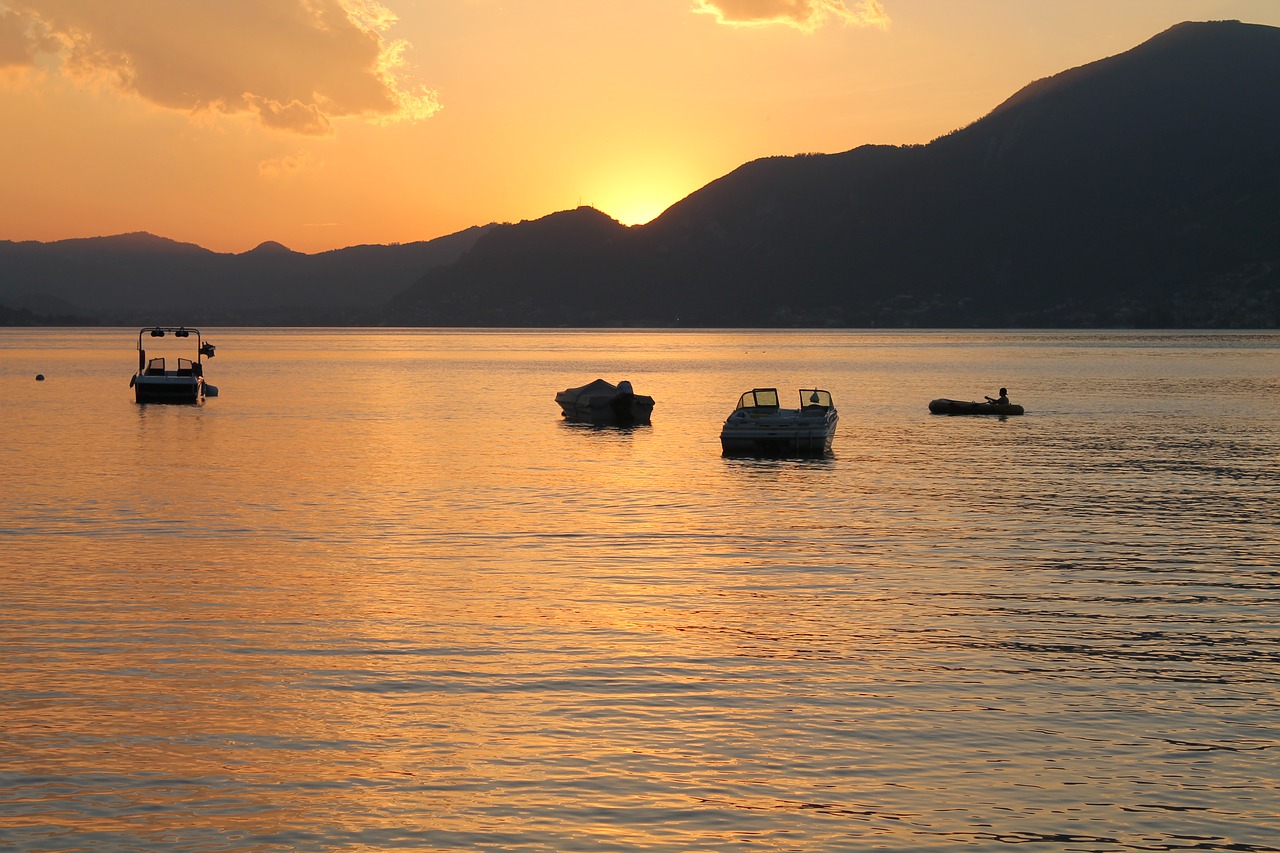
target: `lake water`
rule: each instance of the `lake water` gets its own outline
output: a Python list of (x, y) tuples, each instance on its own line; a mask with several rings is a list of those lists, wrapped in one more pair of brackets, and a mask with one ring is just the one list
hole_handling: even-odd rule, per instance
[[(1007, 849), (1101, 851), (1280, 850), (1280, 334), (584, 331), (204, 330), (219, 349), (206, 374), (222, 393), (201, 407), (136, 406), (131, 399), (137, 330), (0, 329), (0, 850), (31, 851), (779, 851)], [(832, 458), (802, 461), (721, 458), (717, 431), (741, 392), (755, 386), (829, 388), (842, 415)], [(597, 378), (626, 379), (658, 401), (652, 425), (623, 431), (563, 424), (553, 393)], [(1028, 414), (1005, 419), (929, 416), (930, 398), (979, 399), (1004, 384)]]

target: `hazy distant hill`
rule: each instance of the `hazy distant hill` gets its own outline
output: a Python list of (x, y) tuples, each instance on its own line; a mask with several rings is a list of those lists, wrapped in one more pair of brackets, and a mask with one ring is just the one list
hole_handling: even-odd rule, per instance
[(271, 241), (242, 254), (225, 254), (143, 233), (45, 243), (0, 241), (0, 323), (19, 324), (38, 314), (53, 322), (77, 321), (116, 324), (302, 324), (371, 322), (373, 311), (434, 266), (453, 262), (488, 229), (477, 227), (431, 241), (392, 245), (358, 246), (312, 255), (293, 252)]
[(434, 325), (795, 325), (1276, 327), (1280, 322), (1280, 80), (1280, 29), (1234, 22), (1180, 24), (1132, 50), (1031, 84), (971, 125), (920, 147), (865, 146), (842, 154), (771, 158), (749, 163), (684, 199), (646, 227), (627, 228), (588, 208), (492, 229), (454, 264), (433, 269), (392, 302), (387, 320)]

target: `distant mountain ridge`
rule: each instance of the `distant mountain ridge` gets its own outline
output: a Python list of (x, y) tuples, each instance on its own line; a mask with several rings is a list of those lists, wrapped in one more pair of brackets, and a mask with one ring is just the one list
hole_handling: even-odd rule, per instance
[(430, 268), (455, 261), (491, 226), (478, 226), (434, 240), (394, 245), (363, 245), (311, 255), (295, 252), (271, 240), (241, 254), (225, 254), (141, 232), (94, 238), (78, 238), (47, 243), (0, 241), (0, 323), (26, 324), (42, 314), (52, 322), (78, 321), (110, 324), (335, 325), (375, 323), (382, 305)]
[(1147, 327), (1280, 328), (1280, 144), (1280, 29), (1231, 21), (1180, 24), (1124, 53), (1032, 82), (971, 124), (921, 146), (862, 146), (839, 154), (765, 158), (744, 165), (681, 200), (648, 225), (627, 227), (591, 208), (557, 212), (537, 220), (480, 227), (424, 243), (357, 247), (306, 256), (269, 241), (242, 255), (225, 255), (147, 234), (42, 243), (0, 243), (0, 323), (65, 322), (67, 316), (112, 323), (341, 324), (507, 326)]

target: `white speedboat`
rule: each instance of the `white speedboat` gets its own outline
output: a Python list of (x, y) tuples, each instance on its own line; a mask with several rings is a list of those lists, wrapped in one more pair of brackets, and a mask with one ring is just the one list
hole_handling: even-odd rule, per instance
[(650, 423), (654, 402), (653, 397), (635, 394), (629, 381), (623, 380), (616, 386), (602, 379), (598, 379), (584, 386), (567, 389), (556, 394), (555, 399), (560, 406), (564, 417), (568, 420), (584, 423), (604, 425), (630, 425)]
[(803, 389), (799, 391), (800, 403), (798, 409), (781, 408), (777, 390), (773, 388), (757, 388), (742, 394), (736, 408), (727, 418), (720, 433), (723, 455), (788, 456), (819, 456), (830, 452), (838, 420), (838, 414), (829, 392), (821, 389)]
[[(204, 382), (202, 358), (214, 356), (215, 346), (203, 341), (199, 330), (185, 327), (155, 327), (141, 328), (138, 340), (139, 371), (131, 378), (130, 385), (134, 388), (136, 403), (176, 403), (185, 404), (200, 403), (206, 396), (217, 396), (217, 388)], [(195, 359), (176, 357), (171, 369), (166, 361), (166, 356), (148, 358), (143, 338), (162, 338), (170, 334), (181, 339), (195, 338)]]

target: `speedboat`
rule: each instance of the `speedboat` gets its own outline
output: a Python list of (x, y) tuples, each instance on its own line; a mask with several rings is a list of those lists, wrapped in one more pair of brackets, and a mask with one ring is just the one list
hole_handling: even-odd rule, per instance
[(654, 402), (652, 396), (636, 395), (629, 380), (622, 380), (616, 386), (603, 379), (597, 379), (587, 385), (567, 389), (556, 394), (555, 400), (560, 406), (565, 419), (577, 422), (601, 425), (620, 425), (625, 426), (650, 423)]
[(788, 456), (820, 456), (830, 453), (838, 419), (830, 392), (820, 389), (803, 389), (799, 391), (800, 406), (794, 409), (781, 408), (776, 388), (756, 388), (742, 394), (735, 409), (725, 421), (720, 435), (723, 455)]
[(959, 415), (998, 415), (1003, 416), (1024, 414), (1023, 406), (1011, 403), (960, 401), (942, 398), (929, 402), (929, 411), (934, 414)]
[[(213, 344), (203, 341), (198, 329), (183, 327), (164, 327), (156, 326), (140, 329), (138, 341), (139, 371), (131, 378), (130, 385), (134, 388), (136, 403), (172, 403), (187, 404), (200, 403), (206, 396), (217, 396), (217, 388), (204, 381), (202, 357), (214, 357), (215, 348)], [(162, 338), (169, 334), (182, 339), (195, 338), (195, 359), (176, 357), (173, 369), (169, 369), (164, 356), (148, 358), (143, 338)]]

